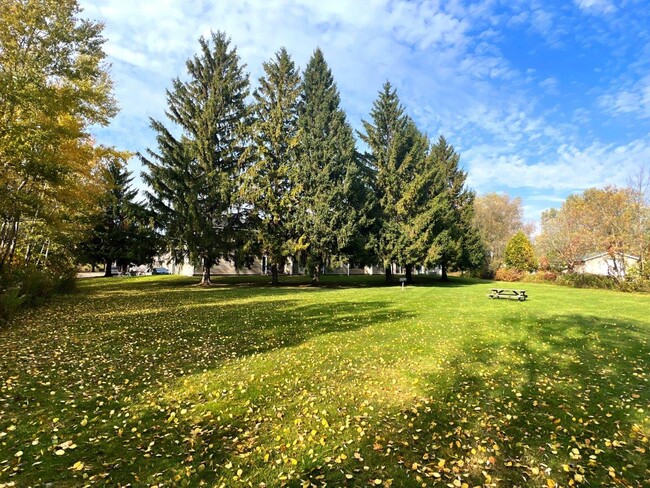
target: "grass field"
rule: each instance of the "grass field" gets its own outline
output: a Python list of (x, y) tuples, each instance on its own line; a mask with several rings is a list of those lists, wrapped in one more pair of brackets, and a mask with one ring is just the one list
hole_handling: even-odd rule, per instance
[(295, 282), (273, 289), (264, 277), (246, 281), (221, 278), (210, 288), (191, 286), (196, 280), (171, 276), (82, 280), (78, 292), (33, 310), (0, 333), (0, 486), (78, 486), (94, 484), (113, 486), (389, 486), (650, 486), (650, 296), (529, 284), (529, 302), (488, 300), (491, 283), (457, 280), (445, 285), (429, 282), (406, 288), (380, 286), (381, 278), (329, 278), (318, 290)]

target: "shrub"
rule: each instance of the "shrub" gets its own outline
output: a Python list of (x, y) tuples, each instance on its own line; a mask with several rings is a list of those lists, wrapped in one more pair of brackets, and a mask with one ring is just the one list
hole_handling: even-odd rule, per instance
[(0, 277), (0, 324), (6, 324), (21, 308), (39, 305), (55, 293), (63, 293), (73, 291), (76, 280), (76, 269), (69, 267), (60, 270), (54, 269), (38, 269), (34, 267), (28, 267), (3, 273)]
[(500, 268), (495, 271), (494, 279), (498, 281), (502, 281), (513, 282), (522, 281), (525, 274), (523, 271), (518, 270), (511, 268)]
[(579, 288), (591, 288), (617, 290), (621, 289), (621, 282), (614, 277), (597, 275), (584, 273), (567, 273), (559, 276), (557, 280), (557, 284)]
[(552, 271), (538, 271), (537, 273), (524, 275), (523, 281), (533, 283), (555, 283), (557, 280), (558, 274)]

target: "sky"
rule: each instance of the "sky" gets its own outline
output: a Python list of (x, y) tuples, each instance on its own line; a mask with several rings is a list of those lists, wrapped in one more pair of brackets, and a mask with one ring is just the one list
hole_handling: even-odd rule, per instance
[[(198, 52), (198, 38), (220, 30), (231, 38), (255, 88), (263, 65), (283, 46), (302, 69), (319, 46), (332, 71), (350, 124), (359, 130), (385, 80), (392, 82), (406, 111), (433, 141), (443, 134), (461, 156), (461, 164), (468, 174), (467, 184), (480, 195), (495, 191), (522, 198), (526, 221), (538, 221), (543, 210), (560, 206), (567, 196), (591, 187), (626, 186), (629, 177), (650, 164), (650, 9), (646, 0), (481, 0), (475, 1), (339, 0), (80, 0), (81, 16), (104, 23), (105, 50), (121, 111), (109, 126), (93, 129), (97, 142), (135, 152), (156, 148), (150, 117), (170, 125), (165, 116), (165, 93), (174, 78), (186, 79), (185, 61)], [(142, 169), (137, 157), (129, 161), (129, 169), (138, 176)]]

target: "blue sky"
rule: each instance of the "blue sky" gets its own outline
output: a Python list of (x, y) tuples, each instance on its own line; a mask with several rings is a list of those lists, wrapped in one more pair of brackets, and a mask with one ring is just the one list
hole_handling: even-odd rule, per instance
[[(532, 0), (438, 1), (374, 0), (361, 1), (291, 0), (80, 0), (84, 16), (105, 23), (106, 50), (121, 112), (108, 127), (94, 131), (99, 142), (135, 152), (156, 146), (148, 118), (164, 119), (165, 92), (174, 77), (185, 75), (185, 61), (197, 51), (199, 37), (220, 29), (231, 37), (255, 87), (263, 63), (284, 45), (300, 67), (304, 67), (316, 46), (321, 48), (332, 70), (350, 123), (359, 129), (384, 81), (389, 80), (396, 88), (406, 110), (433, 140), (442, 134), (455, 146), (469, 175), (468, 184), (479, 194), (495, 191), (522, 198), (527, 220), (537, 221), (542, 210), (560, 205), (567, 195), (595, 186), (625, 185), (629, 176), (650, 163), (650, 11), (647, 0)], [(128, 167), (138, 175), (141, 165), (133, 158)]]

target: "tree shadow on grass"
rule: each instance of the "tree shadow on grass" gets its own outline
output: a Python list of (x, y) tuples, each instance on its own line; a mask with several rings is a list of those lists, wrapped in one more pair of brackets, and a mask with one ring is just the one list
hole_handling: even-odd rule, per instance
[[(648, 451), (650, 395), (650, 347), (648, 343), (648, 324), (628, 320), (615, 322), (579, 315), (551, 317), (545, 324), (526, 324), (529, 339), (509, 342), (467, 341), (463, 353), (447, 363), (444, 382), (437, 375), (424, 382), (432, 388), (410, 407), (376, 430), (375, 436), (393, 437), (392, 459), (388, 460), (365, 446), (361, 455), (393, 466), (391, 476), (407, 487), (419, 483), (416, 477), (436, 481), (467, 483), (472, 486), (495, 481), (508, 486), (546, 486), (548, 478), (563, 486), (587, 482), (592, 486), (646, 486), (650, 479), (650, 465)], [(520, 319), (504, 320), (503, 327), (519, 327)]]
[[(12, 388), (0, 392), (4, 419), (23, 417), (24, 421), (11, 437), (10, 452), (0, 454), (2, 460), (20, 449), (24, 454), (11, 462), (17, 470), (0, 473), (0, 481), (13, 481), (27, 485), (60, 480), (80, 480), (84, 473), (93, 480), (113, 485), (140, 482), (148, 478), (168, 482), (180, 472), (181, 479), (187, 478), (185, 468), (199, 470), (212, 467), (192, 462), (192, 454), (198, 444), (209, 450), (209, 461), (217, 464), (238, 449), (221, 441), (241, 436), (242, 429), (250, 429), (250, 420), (244, 417), (191, 426), (184, 421), (169, 419), (169, 405), (175, 406), (175, 399), (157, 399), (145, 393), (166, 391), (185, 378), (211, 371), (244, 358), (296, 347), (322, 335), (347, 333), (409, 316), (407, 312), (387, 311), (391, 304), (380, 301), (348, 301), (341, 303), (314, 303), (286, 298), (296, 291), (278, 288), (246, 290), (246, 294), (230, 289), (213, 289), (192, 291), (192, 300), (175, 285), (158, 293), (154, 307), (143, 297), (142, 307), (125, 314), (111, 313), (116, 304), (113, 295), (98, 293), (91, 302), (92, 308), (68, 318), (63, 322), (39, 324), (26, 348), (17, 345), (22, 339), (19, 329), (12, 331), (14, 358), (4, 357), (3, 372), (15, 379)], [(64, 456), (55, 456), (56, 443), (44, 452), (30, 444), (34, 438), (50, 438), (54, 427), (58, 443), (72, 439), (78, 448)], [(72, 460), (83, 463), (84, 469), (71, 470)], [(132, 407), (145, 400), (152, 404), (139, 406), (136, 416)], [(0, 416), (0, 431), (8, 427)], [(109, 314), (100, 320), (92, 320), (104, 312)], [(158, 304), (168, 305), (170, 309), (161, 311)], [(91, 424), (93, 429), (83, 429), (83, 422)], [(204, 446), (201, 439), (211, 439)]]

